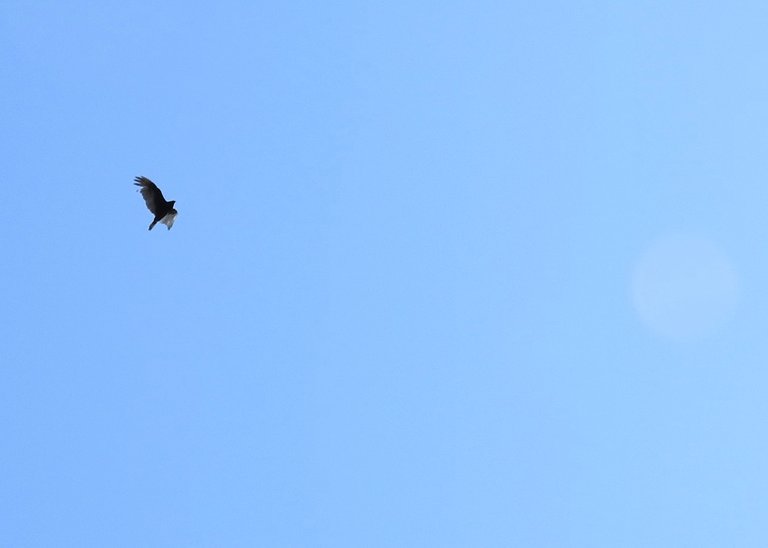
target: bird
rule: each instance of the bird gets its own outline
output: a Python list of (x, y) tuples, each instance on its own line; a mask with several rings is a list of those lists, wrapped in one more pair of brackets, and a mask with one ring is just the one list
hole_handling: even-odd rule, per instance
[(160, 189), (149, 179), (143, 176), (136, 176), (134, 184), (140, 187), (141, 194), (145, 201), (149, 211), (155, 215), (154, 219), (147, 230), (151, 230), (159, 222), (166, 225), (168, 230), (172, 227), (175, 219), (178, 213), (174, 206), (176, 200), (166, 201)]

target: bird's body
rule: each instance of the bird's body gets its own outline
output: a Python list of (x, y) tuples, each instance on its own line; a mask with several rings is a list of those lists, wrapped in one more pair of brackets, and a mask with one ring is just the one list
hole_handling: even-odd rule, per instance
[(140, 191), (146, 203), (147, 208), (156, 216), (149, 226), (149, 231), (159, 222), (166, 225), (169, 231), (173, 225), (175, 218), (178, 213), (174, 206), (176, 200), (168, 201), (165, 200), (161, 191), (150, 179), (142, 176), (136, 176), (134, 184), (140, 187)]

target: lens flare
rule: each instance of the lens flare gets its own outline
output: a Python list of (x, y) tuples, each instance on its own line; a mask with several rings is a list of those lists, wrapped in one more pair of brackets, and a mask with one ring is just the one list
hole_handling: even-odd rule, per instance
[(635, 309), (642, 321), (657, 334), (674, 339), (695, 339), (712, 334), (731, 316), (736, 307), (738, 296), (738, 280), (731, 262), (718, 246), (706, 239), (692, 236), (675, 235), (666, 237), (651, 245), (640, 258), (635, 267), (632, 282), (632, 298)]

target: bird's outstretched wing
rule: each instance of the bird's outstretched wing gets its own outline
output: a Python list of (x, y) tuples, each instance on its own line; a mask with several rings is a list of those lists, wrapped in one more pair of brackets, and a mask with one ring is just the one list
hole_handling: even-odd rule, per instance
[(140, 187), (141, 194), (145, 201), (148, 208), (153, 214), (157, 214), (159, 210), (166, 202), (160, 189), (148, 178), (141, 176), (137, 176), (135, 179), (135, 185)]

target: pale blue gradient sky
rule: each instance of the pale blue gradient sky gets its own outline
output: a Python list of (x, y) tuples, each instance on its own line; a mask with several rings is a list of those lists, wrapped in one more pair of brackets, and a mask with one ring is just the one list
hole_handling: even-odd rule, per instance
[[(768, 4), (681, 2), (216, 2), (205, 8), (186, 2), (5, 2), (0, 6), (0, 140), (4, 191), (0, 211), (0, 545), (12, 547), (260, 546), (281, 547), (765, 547), (768, 329), (768, 70)], [(678, 338), (644, 323), (634, 308), (632, 283), (644, 258), (679, 235), (705, 243), (735, 280), (727, 314), (693, 338)], [(154, 179), (180, 211), (173, 229), (145, 230), (151, 218), (131, 181), (138, 174)], [(716, 275), (704, 272), (684, 298), (662, 306), (706, 306)], [(695, 254), (684, 270), (662, 265), (646, 276), (668, 292), (666, 272), (697, 274)]]

